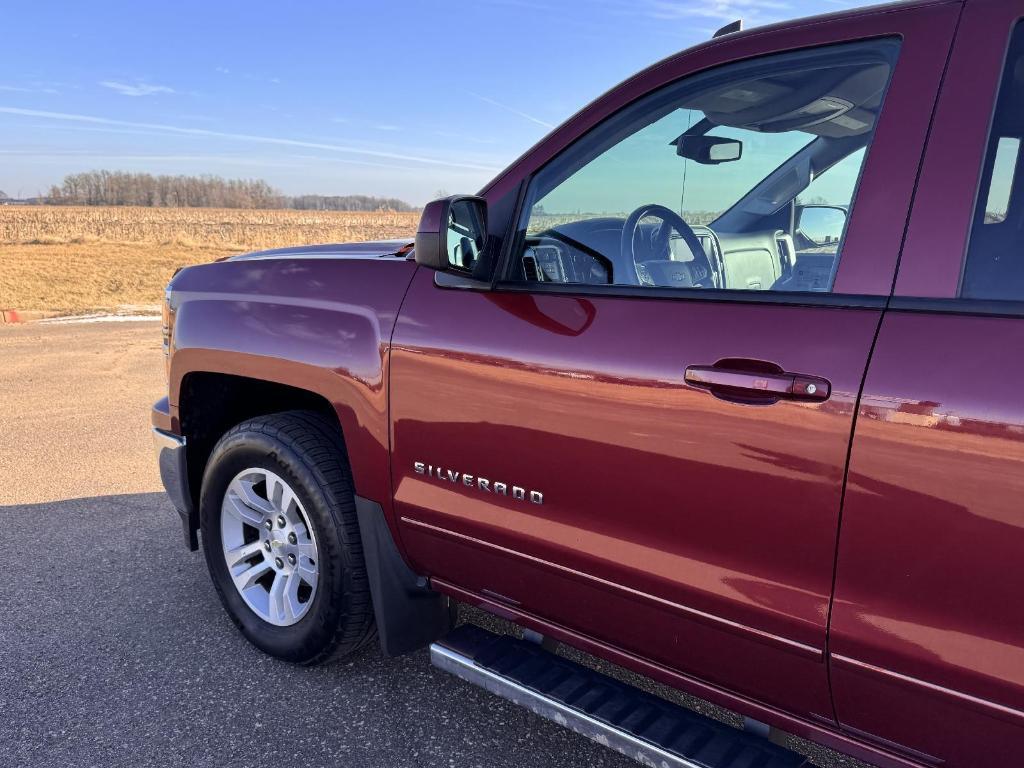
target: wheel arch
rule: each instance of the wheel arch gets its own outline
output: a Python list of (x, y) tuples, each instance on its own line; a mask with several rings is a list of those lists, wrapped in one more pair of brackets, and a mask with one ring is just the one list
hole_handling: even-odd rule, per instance
[(374, 374), (363, 377), (343, 369), (325, 367), (303, 359), (296, 360), (253, 353), (249, 351), (217, 350), (200, 347), (179, 347), (172, 354), (170, 369), (170, 418), (173, 431), (186, 437), (189, 479), (194, 501), (198, 501), (198, 492), (207, 459), (217, 439), (232, 426), (248, 418), (288, 410), (309, 410), (323, 414), (336, 424), (344, 442), (356, 492), (389, 506), (388, 437), (383, 361), (378, 357)]
[(232, 427), (250, 418), (291, 410), (306, 410), (316, 412), (329, 420), (345, 441), (345, 433), (336, 410), (325, 396), (316, 392), (282, 383), (216, 371), (194, 371), (182, 376), (177, 408), (181, 434), (185, 437), (189, 487), (194, 506), (198, 508), (203, 475), (210, 455), (217, 441)]

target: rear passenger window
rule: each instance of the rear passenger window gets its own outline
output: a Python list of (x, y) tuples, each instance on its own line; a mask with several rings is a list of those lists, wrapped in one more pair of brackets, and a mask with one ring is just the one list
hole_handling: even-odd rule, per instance
[(984, 209), (983, 224), (993, 224), (1005, 221), (1009, 205), (1011, 189), (1015, 175), (1020, 146), (1020, 140), (1016, 138), (1000, 137), (996, 146), (992, 174), (988, 189), (987, 200)]
[(1024, 193), (1024, 175), (1020, 167), (1021, 140), (1024, 136), (1024, 24), (1018, 23), (1012, 33), (1007, 60), (999, 91), (968, 248), (960, 294), (963, 298), (1006, 300), (1024, 300)]

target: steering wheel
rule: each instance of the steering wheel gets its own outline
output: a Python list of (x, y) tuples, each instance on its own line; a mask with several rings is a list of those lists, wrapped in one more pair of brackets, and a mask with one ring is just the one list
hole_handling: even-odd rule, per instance
[[(621, 252), (624, 263), (631, 263), (639, 285), (655, 287), (691, 287), (716, 288), (714, 268), (698, 237), (680, 215), (665, 206), (657, 204), (646, 204), (633, 211), (623, 225), (621, 240)], [(662, 242), (667, 258), (657, 260), (641, 261), (637, 259), (635, 242), (640, 220), (646, 217), (659, 218), (663, 223), (657, 239)], [(692, 262), (669, 260), (669, 228), (675, 230), (682, 238), (693, 256)]]

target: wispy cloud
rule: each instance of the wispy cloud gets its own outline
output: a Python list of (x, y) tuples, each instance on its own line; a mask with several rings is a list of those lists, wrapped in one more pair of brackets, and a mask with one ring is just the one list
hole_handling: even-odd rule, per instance
[(651, 0), (646, 14), (654, 19), (673, 20), (691, 18), (707, 18), (722, 21), (730, 21), (742, 18), (749, 23), (762, 23), (766, 21), (781, 19), (793, 14), (791, 4), (782, 0)]
[(335, 144), (305, 141), (294, 139), (225, 132), (193, 127), (186, 127), (152, 123), (135, 122), (95, 116), (0, 106), (0, 114), (6, 114), (97, 126), (150, 130), (171, 134), (223, 139), (232, 141), (294, 147), (394, 160), (407, 161), (434, 166), (488, 171), (493, 172), (500, 169), (495, 166), (457, 161)]
[(57, 89), (50, 87), (30, 87), (6, 85), (0, 85), (0, 91), (7, 92), (30, 93), (42, 93), (55, 95), (60, 93)]
[(176, 118), (186, 120), (205, 123), (211, 123), (220, 122), (220, 118), (208, 115), (196, 114), (180, 114)]
[(377, 130), (388, 132), (398, 131), (401, 130), (400, 126), (395, 125), (391, 124), (382, 124), (376, 126)]
[(215, 69), (216, 72), (221, 74), (225, 74), (225, 75), (230, 73), (230, 69), (226, 67), (221, 66), (217, 66)]
[(245, 166), (299, 167), (294, 163), (281, 162), (278, 158), (262, 158), (249, 155), (193, 154), (184, 153), (180, 154), (114, 153), (85, 150), (12, 150), (0, 149), (0, 157), (16, 157), (56, 161), (61, 159), (106, 160), (129, 162), (159, 162), (163, 163), (194, 162), (218, 163)]
[(469, 91), (469, 94), (482, 101), (496, 107), (521, 117), (529, 121), (550, 129), (554, 128), (554, 125), (522, 111), (518, 109), (477, 93)]
[[(182, 153), (178, 154), (156, 153), (115, 153), (85, 150), (0, 149), (0, 158), (17, 159), (66, 167), (69, 162), (153, 165), (193, 165), (198, 164), (207, 169), (215, 165), (244, 168), (312, 169), (321, 168), (327, 163), (415, 173), (422, 173), (422, 166), (378, 162), (350, 157), (326, 157), (322, 155), (288, 153), (269, 157), (250, 154), (238, 155)], [(458, 178), (464, 175), (474, 184), (479, 182), (477, 170), (452, 169), (451, 174)]]
[(456, 139), (462, 141), (467, 141), (479, 144), (496, 144), (495, 139), (487, 137), (440, 130), (436, 130), (433, 135), (445, 138)]
[(160, 137), (167, 137), (166, 133), (162, 131), (112, 127), (103, 125), (93, 126), (76, 123), (45, 123), (41, 122), (28, 125), (31, 129), (42, 131), (60, 131), (72, 133), (98, 133), (106, 135), (130, 135)]
[(503, 6), (514, 8), (524, 8), (532, 10), (547, 11), (554, 10), (550, 4), (533, 0), (482, 0), (482, 4), (488, 5)]
[(422, 172), (422, 168), (414, 166), (400, 165), (363, 160), (347, 157), (325, 157), (317, 155), (295, 154), (290, 154), (286, 157), (304, 161), (305, 164), (314, 163), (321, 164), (325, 162), (380, 168), (391, 170), (401, 170), (415, 172)]
[(159, 94), (172, 94), (176, 91), (168, 86), (157, 85), (140, 82), (133, 84), (128, 84), (115, 81), (101, 81), (99, 85), (112, 90), (124, 96), (137, 97)]

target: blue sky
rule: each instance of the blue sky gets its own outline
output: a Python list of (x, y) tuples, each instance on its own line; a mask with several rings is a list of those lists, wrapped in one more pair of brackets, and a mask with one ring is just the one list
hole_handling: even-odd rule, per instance
[(0, 50), (0, 189), (12, 196), (33, 196), (73, 172), (102, 168), (160, 173), (210, 173), (230, 177), (263, 178), (286, 193), (365, 194), (400, 197), (420, 205), (439, 191), (472, 192), (580, 107), (644, 66), (709, 37), (715, 28), (741, 16), (749, 26), (857, 5), (849, 0), (597, 0), (573, 3), (550, 0), (448, 0), (444, 2), (195, 2), (191, 0), (129, 2), (34, 2), (6, 4)]

